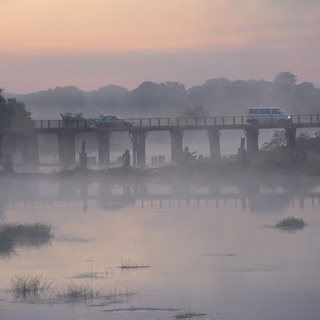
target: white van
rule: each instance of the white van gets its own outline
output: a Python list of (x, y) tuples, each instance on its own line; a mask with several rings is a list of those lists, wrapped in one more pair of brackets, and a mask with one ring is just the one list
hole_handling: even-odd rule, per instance
[(249, 108), (248, 112), (247, 123), (257, 124), (258, 123), (288, 123), (292, 122), (292, 116), (280, 108), (274, 107), (261, 107), (257, 108), (255, 107), (251, 107), (253, 108)]

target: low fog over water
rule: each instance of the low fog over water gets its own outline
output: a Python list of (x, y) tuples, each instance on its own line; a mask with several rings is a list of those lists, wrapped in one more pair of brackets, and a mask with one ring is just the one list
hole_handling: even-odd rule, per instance
[[(53, 167), (40, 166), (39, 172), (50, 172), (59, 170), (58, 142), (56, 133), (50, 133), (48, 134), (38, 134), (39, 154), (39, 158), (40, 164), (47, 165), (57, 165)], [(146, 166), (152, 166), (152, 157), (164, 156), (166, 165), (171, 162), (171, 142), (169, 132), (165, 131), (163, 132), (149, 132), (146, 138)], [(185, 131), (183, 135), (183, 148), (187, 146), (191, 152), (194, 152), (197, 157), (210, 158), (209, 140), (205, 131)], [(241, 138), (246, 138), (244, 130), (220, 130), (220, 148), (222, 157), (228, 157), (237, 154), (240, 146)], [(77, 133), (75, 143), (75, 160), (79, 163), (79, 154), (81, 151), (83, 141), (86, 141), (86, 150), (90, 162), (89, 167), (94, 168), (98, 168), (94, 164), (98, 162), (98, 143), (94, 133), (90, 134)], [(110, 143), (110, 156), (111, 166), (119, 166), (118, 158), (122, 156), (123, 152), (128, 149), (132, 155), (132, 143), (128, 133), (115, 132), (111, 134)], [(29, 170), (26, 166), (22, 165), (22, 147), (19, 145), (15, 147), (8, 145), (3, 140), (3, 146), (4, 154), (12, 154), (13, 161), (16, 165), (15, 170), (18, 172)], [(261, 129), (259, 133), (259, 150), (265, 142), (270, 142), (274, 134), (274, 130), (265, 130)], [(313, 136), (319, 129), (297, 129), (296, 137), (303, 133)]]
[[(109, 135), (99, 146), (95, 133), (69, 135), (76, 142), (60, 139), (62, 134), (40, 132), (31, 137), (35, 153), (26, 149), (19, 134), (10, 136), (3, 128), (3, 165), (0, 179), (0, 319), (109, 319), (156, 320), (193, 318), (209, 320), (218, 318), (224, 320), (317, 319), (320, 315), (317, 299), (320, 293), (319, 269), (320, 183), (318, 177), (308, 173), (318, 169), (317, 150), (310, 148), (312, 168), (300, 166), (305, 159), (295, 157), (295, 149), (286, 150), (294, 159), (289, 163), (280, 158), (257, 166), (242, 148), (238, 154), (241, 139), (246, 138), (244, 130), (221, 130), (214, 132), (219, 139), (222, 161), (213, 161), (206, 130), (188, 131), (186, 127), (184, 132), (148, 132), (145, 142), (133, 149), (134, 138), (126, 132), (110, 132), (110, 151), (99, 154), (110, 158), (110, 165), (98, 159), (98, 148), (108, 148)], [(179, 83), (158, 84), (146, 82), (133, 91), (111, 88), (128, 100), (109, 99), (110, 109), (103, 104), (106, 89), (91, 93), (91, 104), (95, 97), (95, 109), (85, 103), (84, 93), (74, 88), (57, 89), (28, 96), (36, 113), (41, 106), (38, 101), (51, 94), (74, 91), (83, 103), (83, 109), (51, 108), (55, 112), (86, 112), (95, 116), (99, 110), (109, 114), (114, 111), (125, 117), (129, 111), (137, 116), (193, 117), (190, 113), (201, 110), (203, 118), (213, 111), (214, 115), (246, 115), (249, 100), (256, 105), (276, 100), (282, 102), (287, 112), (301, 112), (300, 102), (307, 103), (304, 111), (313, 112), (320, 90), (307, 83), (296, 85), (296, 75), (282, 73), (272, 82), (231, 82), (226, 79), (209, 80), (203, 85), (187, 90)], [(139, 151), (146, 160), (139, 166), (124, 165), (123, 155)], [(259, 149), (272, 138), (275, 131), (266, 128), (262, 125), (257, 136)], [(239, 97), (251, 86), (261, 89), (258, 94), (242, 101)], [(87, 155), (87, 167), (80, 164), (80, 151)], [(3, 107), (13, 104), (19, 106), (17, 101), (3, 99)], [(39, 152), (40, 166), (31, 156)], [(315, 130), (293, 132), (297, 136), (303, 132), (315, 134)], [(284, 97), (285, 88), (292, 89), (290, 96)], [(179, 159), (172, 158), (176, 149), (179, 153)], [(161, 164), (153, 161), (161, 156)], [(93, 129), (99, 134), (105, 129)], [(301, 93), (314, 92), (307, 96)]]
[[(1, 0), (0, 103), (0, 320), (106, 320), (171, 320), (176, 319), (217, 320), (320, 320), (320, 246), (320, 102), (319, 73), (316, 67), (319, 55), (320, 1), (240, 1), (180, 1), (101, 0), (63, 1)], [(248, 109), (254, 112), (248, 119)], [(299, 127), (313, 127), (305, 131)]]
[[(52, 226), (52, 236), (44, 239), (25, 239), (17, 234), (10, 251), (2, 244), (0, 252), (1, 275), (0, 280), (0, 312), (2, 319), (120, 319), (168, 319), (191, 316), (203, 319), (317, 319), (320, 315), (317, 300), (320, 294), (319, 269), (320, 184), (317, 179), (298, 176), (257, 174), (250, 176), (244, 172), (200, 176), (195, 173), (185, 176), (173, 172), (169, 175), (160, 174), (157, 179), (125, 176), (112, 178), (101, 175), (97, 177), (67, 177), (52, 175), (1, 176), (0, 211), (1, 225), (17, 223), (39, 224)], [(48, 288), (22, 296), (13, 291), (12, 278), (38, 276), (45, 280)], [(289, 216), (304, 220), (307, 226), (297, 230), (284, 230), (274, 227), (278, 222)], [(76, 288), (87, 288), (87, 297), (68, 296), (68, 288), (71, 284)]]

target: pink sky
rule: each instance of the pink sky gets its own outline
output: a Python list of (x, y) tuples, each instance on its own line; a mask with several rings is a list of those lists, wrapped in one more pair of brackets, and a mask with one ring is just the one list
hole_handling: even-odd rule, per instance
[(272, 81), (279, 72), (290, 71), (298, 76), (298, 82), (309, 81), (320, 87), (319, 71), (320, 41), (320, 1), (316, 0), (103, 0), (1, 0), (0, 5), (1, 18), (0, 23), (1, 32), (0, 49), (0, 86), (10, 93), (24, 93), (44, 90), (58, 86), (73, 85), (85, 91), (93, 90), (111, 84), (123, 86), (129, 89), (135, 88), (144, 81), (164, 82), (169, 81), (179, 81), (188, 87), (202, 83), (208, 79), (224, 77), (234, 80), (262, 79)]

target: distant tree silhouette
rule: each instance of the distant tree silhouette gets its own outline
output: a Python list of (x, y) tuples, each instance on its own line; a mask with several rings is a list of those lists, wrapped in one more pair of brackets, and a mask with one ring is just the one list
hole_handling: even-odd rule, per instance
[(204, 107), (205, 106), (200, 105), (196, 105), (192, 107), (188, 107), (181, 113), (182, 117), (205, 117), (209, 116), (209, 110)]
[(110, 109), (113, 110), (125, 107), (127, 102), (126, 99), (130, 91), (123, 87), (112, 85), (102, 87), (98, 90), (94, 91), (90, 93), (92, 107), (96, 109), (100, 109), (101, 111)]
[(60, 114), (71, 113), (76, 114), (81, 112), (92, 118), (96, 117), (100, 114), (113, 114), (128, 118), (143, 117), (173, 117), (181, 115), (188, 107), (202, 106), (213, 116), (236, 115), (245, 115), (249, 107), (279, 106), (290, 113), (296, 114), (301, 113), (318, 113), (320, 109), (320, 89), (307, 82), (297, 84), (297, 76), (288, 71), (277, 73), (273, 81), (257, 80), (243, 80), (231, 81), (225, 78), (209, 79), (203, 84), (186, 89), (184, 84), (177, 82), (166, 82), (158, 83), (150, 81), (143, 82), (135, 89), (130, 91), (122, 87), (111, 85), (87, 93), (71, 86), (52, 89), (24, 95), (17, 95), (13, 97), (26, 103), (37, 118), (57, 118)]
[(3, 89), (0, 89), (0, 128), (9, 128), (13, 129), (15, 128), (19, 129), (23, 128), (32, 127), (33, 125), (31, 116), (31, 112), (26, 109), (26, 105), (22, 102), (17, 101), (16, 98), (10, 98), (6, 100), (2, 95)]
[(84, 112), (87, 108), (87, 100), (85, 96), (84, 92), (73, 86), (69, 86), (65, 87), (57, 87), (54, 89), (45, 90), (34, 93), (23, 95), (17, 95), (16, 97), (20, 100), (24, 101), (33, 111), (33, 116), (39, 118), (38, 114), (41, 114), (40, 118), (47, 117), (46, 114), (51, 114), (55, 113), (57, 117), (60, 112)]
[(275, 77), (274, 82), (277, 83), (284, 85), (291, 86), (295, 85), (297, 81), (297, 76), (289, 72), (281, 72)]
[(184, 85), (177, 82), (168, 82), (159, 84), (154, 82), (147, 81), (142, 83), (138, 88), (131, 91), (128, 97), (128, 105), (136, 111), (140, 111), (159, 114), (161, 110), (168, 114), (168, 112), (175, 113), (176, 116), (188, 103), (188, 94), (186, 90)]

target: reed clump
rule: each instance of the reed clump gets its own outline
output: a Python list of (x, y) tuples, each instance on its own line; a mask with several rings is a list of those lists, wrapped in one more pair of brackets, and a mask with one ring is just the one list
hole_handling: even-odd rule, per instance
[(134, 269), (145, 268), (149, 268), (149, 266), (142, 264), (144, 263), (139, 263), (133, 262), (129, 259), (131, 258), (126, 259), (122, 259), (121, 257), (120, 262), (120, 266), (118, 266), (118, 268), (123, 269)]
[(78, 300), (86, 300), (92, 298), (93, 298), (98, 295), (98, 291), (97, 293), (90, 285), (83, 284), (79, 284), (69, 283), (71, 284), (67, 284), (62, 294), (60, 295), (67, 299)]
[(175, 315), (175, 319), (183, 319), (200, 318), (200, 317), (202, 318), (207, 315), (203, 313), (194, 312), (189, 308), (182, 310), (182, 311)]
[(50, 225), (38, 223), (31, 224), (25, 223), (5, 223), (0, 225), (0, 255), (9, 255), (15, 252), (15, 247), (20, 246), (30, 246), (39, 247), (45, 245), (49, 243), (52, 236), (52, 228)]
[(26, 298), (30, 297), (34, 298), (38, 297), (40, 291), (44, 291), (50, 288), (50, 287), (49, 283), (45, 280), (43, 276), (39, 275), (28, 275), (26, 276), (15, 276), (15, 277), (11, 279), (11, 284), (13, 292), (17, 298)]

